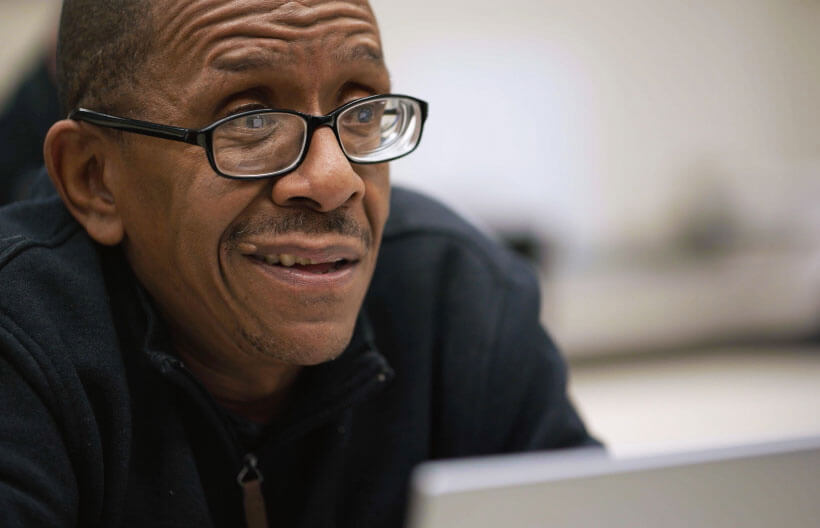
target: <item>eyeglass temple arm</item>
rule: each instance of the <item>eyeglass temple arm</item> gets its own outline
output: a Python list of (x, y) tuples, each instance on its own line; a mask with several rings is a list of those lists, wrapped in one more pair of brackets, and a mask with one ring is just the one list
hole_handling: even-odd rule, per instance
[(197, 130), (171, 126), (124, 118), (80, 108), (72, 111), (67, 118), (79, 121), (83, 121), (100, 126), (166, 139), (178, 141), (201, 146), (204, 140), (204, 135)]

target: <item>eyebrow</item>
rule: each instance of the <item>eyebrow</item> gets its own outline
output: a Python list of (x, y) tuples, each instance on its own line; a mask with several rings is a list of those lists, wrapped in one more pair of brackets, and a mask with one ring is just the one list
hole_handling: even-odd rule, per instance
[(212, 65), (215, 69), (233, 73), (240, 73), (245, 71), (266, 68), (274, 64), (292, 62), (287, 60), (287, 55), (277, 50), (265, 49), (257, 49), (249, 53), (244, 53), (239, 56), (222, 56), (215, 59)]
[(367, 44), (359, 44), (351, 47), (345, 47), (339, 48), (333, 51), (332, 58), (338, 62), (354, 62), (360, 60), (365, 60), (376, 63), (380, 65), (383, 63), (383, 57), (380, 51)]
[[(296, 60), (287, 53), (278, 50), (268, 49), (257, 49), (252, 52), (238, 56), (223, 56), (214, 60), (213, 65), (216, 69), (233, 73), (239, 73), (251, 70), (267, 68), (277, 64), (293, 64)], [(350, 63), (362, 60), (374, 63), (379, 66), (383, 65), (383, 57), (379, 50), (368, 44), (360, 44), (356, 45), (338, 48), (333, 51), (331, 57), (334, 61), (342, 63)]]

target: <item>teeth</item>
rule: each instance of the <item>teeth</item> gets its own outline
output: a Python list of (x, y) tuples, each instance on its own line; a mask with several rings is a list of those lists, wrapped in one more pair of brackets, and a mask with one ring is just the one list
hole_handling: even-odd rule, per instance
[(301, 257), (288, 254), (279, 254), (277, 255), (267, 255), (261, 258), (268, 264), (273, 265), (280, 264), (286, 267), (291, 267), (296, 264), (303, 265), (312, 265), (316, 263), (309, 258)]

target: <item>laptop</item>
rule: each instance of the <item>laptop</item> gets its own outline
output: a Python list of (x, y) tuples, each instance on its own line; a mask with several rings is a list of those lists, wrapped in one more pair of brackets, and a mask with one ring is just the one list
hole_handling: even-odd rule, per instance
[(820, 527), (820, 436), (792, 440), (640, 458), (612, 459), (600, 450), (576, 450), (430, 462), (420, 465), (412, 476), (407, 528), (461, 528), (622, 527), (712, 527), (777, 528)]

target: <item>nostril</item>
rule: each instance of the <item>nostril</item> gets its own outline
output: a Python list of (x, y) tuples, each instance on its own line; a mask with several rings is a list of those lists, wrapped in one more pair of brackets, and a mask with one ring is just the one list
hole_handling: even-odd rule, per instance
[(319, 202), (311, 198), (307, 197), (298, 196), (294, 196), (287, 199), (288, 205), (297, 206), (307, 207), (313, 209), (319, 210), (323, 207)]

